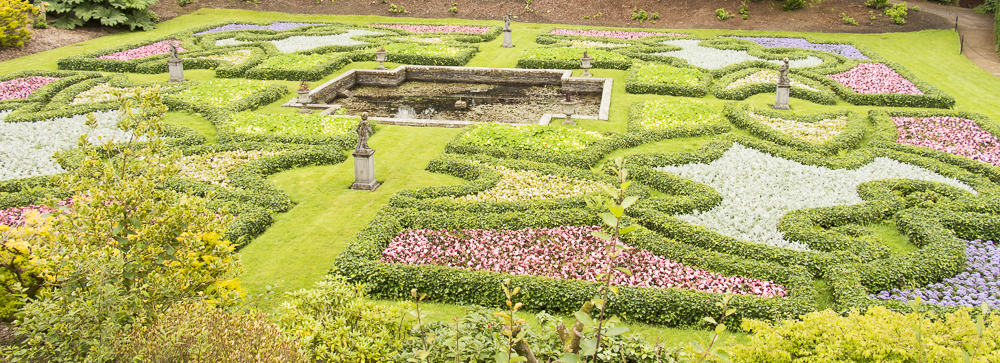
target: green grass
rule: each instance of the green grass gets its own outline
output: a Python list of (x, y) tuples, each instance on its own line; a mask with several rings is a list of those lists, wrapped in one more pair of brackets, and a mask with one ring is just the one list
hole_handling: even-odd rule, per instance
[[(273, 175), (269, 179), (299, 204), (287, 213), (276, 215), (274, 225), (239, 253), (247, 272), (240, 277), (244, 289), (252, 293), (264, 292), (267, 286), (277, 286), (276, 293), (309, 287), (330, 269), (335, 258), (396, 191), (421, 187), (462, 183), (459, 178), (426, 172), (426, 166), (460, 130), (387, 126), (371, 138), (370, 144), (375, 150), (376, 176), (383, 184), (375, 193), (346, 189), (353, 181), (352, 162), (295, 169)], [(912, 33), (850, 34), (776, 32), (747, 32), (728, 30), (687, 29), (683, 31), (701, 36), (743, 34), (774, 36), (791, 35), (826, 40), (852, 41), (873, 49), (889, 59), (903, 65), (919, 77), (955, 97), (957, 110), (978, 112), (1000, 121), (1000, 104), (996, 98), (982, 95), (1000, 95), (1000, 79), (975, 66), (958, 52), (958, 34), (948, 30), (931, 30)], [(148, 32), (124, 32), (0, 63), (3, 73), (27, 70), (55, 70), (58, 58), (158, 37), (205, 24), (233, 21), (304, 21), (327, 20), (359, 23), (384, 22), (502, 25), (500, 21), (452, 19), (423, 19), (371, 16), (338, 16), (290, 14), (233, 10), (203, 9), (159, 24), (156, 29)], [(556, 26), (548, 24), (514, 23), (514, 48), (500, 48), (501, 38), (480, 45), (480, 52), (468, 66), (514, 67), (523, 51), (540, 46), (533, 41), (542, 30)], [(581, 129), (622, 132), (626, 130), (629, 105), (634, 102), (660, 99), (666, 96), (627, 94), (623, 86), (627, 71), (592, 69), (595, 77), (610, 77), (615, 79), (609, 121), (577, 120)], [(698, 329), (679, 329), (628, 323), (635, 331), (652, 341), (659, 340), (668, 345), (708, 338), (709, 332)], [(645, 152), (690, 152), (710, 141), (710, 136), (666, 140), (614, 152), (605, 159)], [(890, 221), (868, 226), (896, 255), (916, 249)], [(168, 112), (166, 122), (195, 129), (211, 140), (217, 140), (215, 128), (202, 117), (184, 112)], [(865, 113), (878, 107), (854, 106), (843, 102), (829, 107), (793, 98), (790, 103), (795, 113), (829, 112), (844, 109)], [(434, 320), (446, 320), (465, 312), (465, 307), (447, 304), (427, 304)], [(817, 307), (830, 306), (832, 298), (826, 281), (816, 279)], [(316, 86), (352, 68), (375, 69), (377, 62), (356, 62), (310, 85)], [(263, 113), (291, 113), (297, 110), (279, 107), (293, 95), (290, 91), (285, 98), (256, 110)], [(166, 74), (128, 74), (130, 79), (137, 82), (166, 82)], [(212, 70), (187, 70), (185, 75), (188, 80), (203, 81), (215, 78)], [(764, 109), (774, 103), (773, 95), (760, 94), (744, 102)], [(704, 100), (720, 111), (726, 102), (707, 95)], [(726, 335), (729, 342), (746, 343), (745, 334)], [(262, 309), (273, 307), (280, 298), (258, 302)], [(298, 82), (271, 81), (295, 90)], [(390, 70), (398, 65), (386, 63)], [(734, 128), (734, 133), (746, 134)]]
[(903, 255), (917, 250), (920, 248), (908, 240), (908, 237), (900, 232), (895, 222), (891, 220), (887, 220), (871, 224), (865, 226), (875, 234), (878, 241), (882, 242), (882, 244), (889, 248), (890, 252), (893, 256)]

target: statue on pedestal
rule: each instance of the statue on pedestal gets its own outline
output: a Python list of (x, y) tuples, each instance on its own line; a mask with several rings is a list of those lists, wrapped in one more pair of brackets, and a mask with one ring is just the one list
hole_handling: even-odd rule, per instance
[(511, 31), (510, 24), (512, 20), (512, 15), (509, 13), (507, 13), (504, 17), (503, 19), (505, 23), (503, 31)]
[(790, 90), (791, 87), (788, 75), (789, 71), (789, 60), (787, 57), (783, 59), (784, 64), (779, 67), (779, 72), (778, 81), (776, 87), (776, 101), (772, 108), (779, 110), (789, 110), (790, 108), (789, 104)]
[(374, 191), (381, 184), (375, 179), (374, 172), (374, 162), (373, 155), (375, 151), (369, 147), (367, 143), (369, 138), (373, 134), (373, 130), (368, 120), (368, 112), (362, 112), (361, 119), (356, 129), (358, 137), (356, 148), (353, 154), (355, 161), (355, 182), (350, 189)]
[(363, 111), (359, 124), (356, 128), (358, 139), (355, 151), (355, 154), (370, 154), (374, 151), (368, 146), (367, 142), (373, 131), (368, 119), (368, 113)]
[(183, 60), (178, 55), (177, 42), (178, 42), (176, 38), (172, 36), (168, 41), (169, 51), (168, 67), (169, 81), (172, 82), (181, 82), (185, 81), (183, 73)]
[(169, 46), (169, 60), (174, 62), (182, 60), (178, 57), (178, 52), (176, 44), (177, 40), (176, 38), (172, 36), (168, 42)]
[(783, 59), (784, 64), (779, 67), (779, 71), (778, 86), (790, 86), (790, 80), (788, 76), (789, 70), (789, 60), (787, 57)]

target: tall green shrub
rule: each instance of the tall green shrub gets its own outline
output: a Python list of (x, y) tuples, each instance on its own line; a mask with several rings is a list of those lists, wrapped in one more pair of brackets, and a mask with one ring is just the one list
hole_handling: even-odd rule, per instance
[(148, 8), (158, 0), (53, 0), (50, 5), (49, 10), (60, 15), (60, 18), (52, 22), (53, 26), (66, 29), (73, 29), (92, 20), (99, 21), (102, 26), (128, 26), (132, 31), (139, 27), (143, 30), (152, 30), (159, 18)]
[(19, 47), (24, 45), (24, 42), (30, 39), (31, 31), (26, 27), (29, 23), (28, 18), (28, 13), (37, 14), (39, 9), (26, 0), (0, 0), (0, 47)]

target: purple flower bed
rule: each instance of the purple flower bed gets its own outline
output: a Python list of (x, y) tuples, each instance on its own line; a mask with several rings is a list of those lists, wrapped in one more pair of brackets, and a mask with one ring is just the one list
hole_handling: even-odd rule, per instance
[(938, 116), (922, 118), (908, 117), (891, 117), (899, 132), (897, 143), (929, 148), (966, 157), (1000, 167), (1000, 140), (994, 135), (981, 128), (975, 121), (963, 118)]
[(406, 30), (415, 33), (466, 33), (485, 34), (491, 28), (487, 27), (468, 26), (446, 25), (437, 26), (433, 25), (418, 25), (396, 24), (370, 24), (370, 26), (377, 27), (392, 28)]
[(26, 98), (34, 91), (60, 78), (56, 77), (28, 76), (28, 77), (16, 78), (0, 82), (0, 100), (17, 99)]
[(742, 39), (755, 42), (766, 48), (786, 47), (824, 51), (841, 55), (847, 58), (867, 60), (870, 59), (852, 45), (842, 44), (832, 44), (812, 43), (802, 38), (785, 38), (763, 37), (729, 37), (731, 38)]
[(877, 94), (881, 93), (890, 94), (907, 94), (922, 95), (923, 93), (911, 82), (897, 73), (896, 71), (882, 63), (860, 63), (855, 67), (845, 72), (826, 76), (850, 88), (856, 92), (864, 94)]
[[(594, 237), (591, 232), (601, 230), (596, 226), (563, 226), (554, 228), (511, 230), (464, 230), (458, 231), (406, 230), (394, 238), (383, 253), (382, 263), (431, 264), (464, 269), (491, 271), (510, 274), (544, 276), (553, 278), (598, 281), (597, 275), (608, 269), (606, 256), (609, 247), (616, 243)], [(718, 293), (732, 293), (765, 297), (786, 296), (785, 287), (772, 282), (737, 276), (728, 276), (691, 267), (669, 260), (640, 249), (627, 249), (618, 256), (614, 265), (632, 270), (631, 276), (615, 270), (612, 280), (615, 285), (662, 288), (677, 288)]]
[[(30, 205), (28, 206), (7, 208), (9, 209), (0, 210), (0, 225), (6, 225), (16, 227), (24, 224), (24, 218), (27, 213), (31, 211), (36, 211), (41, 214), (51, 213), (56, 211), (56, 210), (46, 205)], [(56, 205), (63, 206), (67, 206), (72, 204), (72, 200), (58, 201)]]
[(613, 31), (607, 30), (583, 30), (561, 29), (554, 29), (550, 34), (559, 35), (582, 36), (591, 36), (612, 38), (621, 39), (636, 39), (653, 36), (688, 36), (688, 34), (672, 33), (646, 32)]
[[(114, 53), (97, 57), (97, 59), (107, 59), (125, 61), (143, 58), (155, 55), (165, 54), (169, 53), (169, 44), (170, 40), (164, 40), (162, 41), (146, 45), (136, 48)], [(181, 41), (176, 41), (175, 46), (177, 47), (178, 53), (188, 51), (181, 46)]]
[(195, 33), (192, 35), (199, 35), (229, 31), (244, 30), (261, 30), (284, 31), (304, 26), (315, 25), (321, 25), (317, 23), (281, 22), (275, 22), (269, 25), (241, 24), (229, 24), (201, 32)]
[(941, 282), (910, 290), (895, 289), (871, 295), (872, 298), (887, 300), (912, 301), (919, 296), (923, 302), (945, 306), (960, 306), (973, 307), (978, 306), (985, 302), (995, 308), (1000, 305), (1000, 249), (994, 241), (988, 241), (976, 240), (967, 242), (966, 252), (967, 268), (962, 272), (951, 278), (946, 278)]

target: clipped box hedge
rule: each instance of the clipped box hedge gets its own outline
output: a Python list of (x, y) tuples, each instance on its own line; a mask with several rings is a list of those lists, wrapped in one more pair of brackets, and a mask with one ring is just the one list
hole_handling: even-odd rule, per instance
[(709, 86), (712, 82), (711, 75), (689, 68), (679, 68), (664, 64), (648, 63), (638, 63), (630, 68), (626, 77), (625, 85), (627, 93), (640, 94), (653, 94), (692, 97), (704, 97), (708, 92)]
[[(770, 82), (753, 83), (732, 88), (728, 87), (735, 82), (765, 70), (761, 68), (748, 68), (719, 77), (711, 91), (718, 98), (728, 100), (743, 100), (758, 94), (776, 93), (778, 84)], [(792, 74), (795, 80), (815, 89), (816, 91), (801, 87), (794, 86), (790, 87), (790, 96), (823, 105), (835, 105), (837, 101), (837, 95), (830, 90), (823, 82), (810, 78), (810, 73), (803, 73), (793, 70)]]
[[(881, 61), (887, 66), (895, 71), (901, 76), (914, 84), (923, 94), (919, 95), (913, 94), (859, 93), (848, 87), (828, 77), (815, 77), (823, 82), (842, 98), (849, 103), (856, 105), (865, 105), (889, 107), (949, 108), (954, 107), (955, 99), (929, 83), (922, 80), (901, 65), (887, 61)], [(841, 72), (824, 72), (823, 75), (837, 74)]]
[[(573, 48), (541, 47), (526, 50), (518, 60), (516, 68), (541, 69), (581, 69), (581, 58), (585, 49)], [(588, 55), (594, 59), (590, 61), (593, 69), (614, 69), (625, 70), (631, 67), (634, 61), (633, 59), (615, 51), (599, 49), (588, 49)]]
[[(832, 155), (844, 150), (857, 148), (865, 136), (868, 123), (867, 118), (853, 111), (843, 111), (805, 115), (797, 115), (766, 109), (759, 109), (749, 105), (734, 102), (726, 104), (723, 111), (726, 117), (735, 125), (757, 137), (781, 145), (789, 146), (809, 152)], [(772, 128), (751, 117), (750, 113), (772, 118), (778, 118), (800, 122), (804, 124), (810, 124), (833, 118), (847, 117), (846, 127), (834, 138), (822, 143), (818, 143), (799, 139)]]

